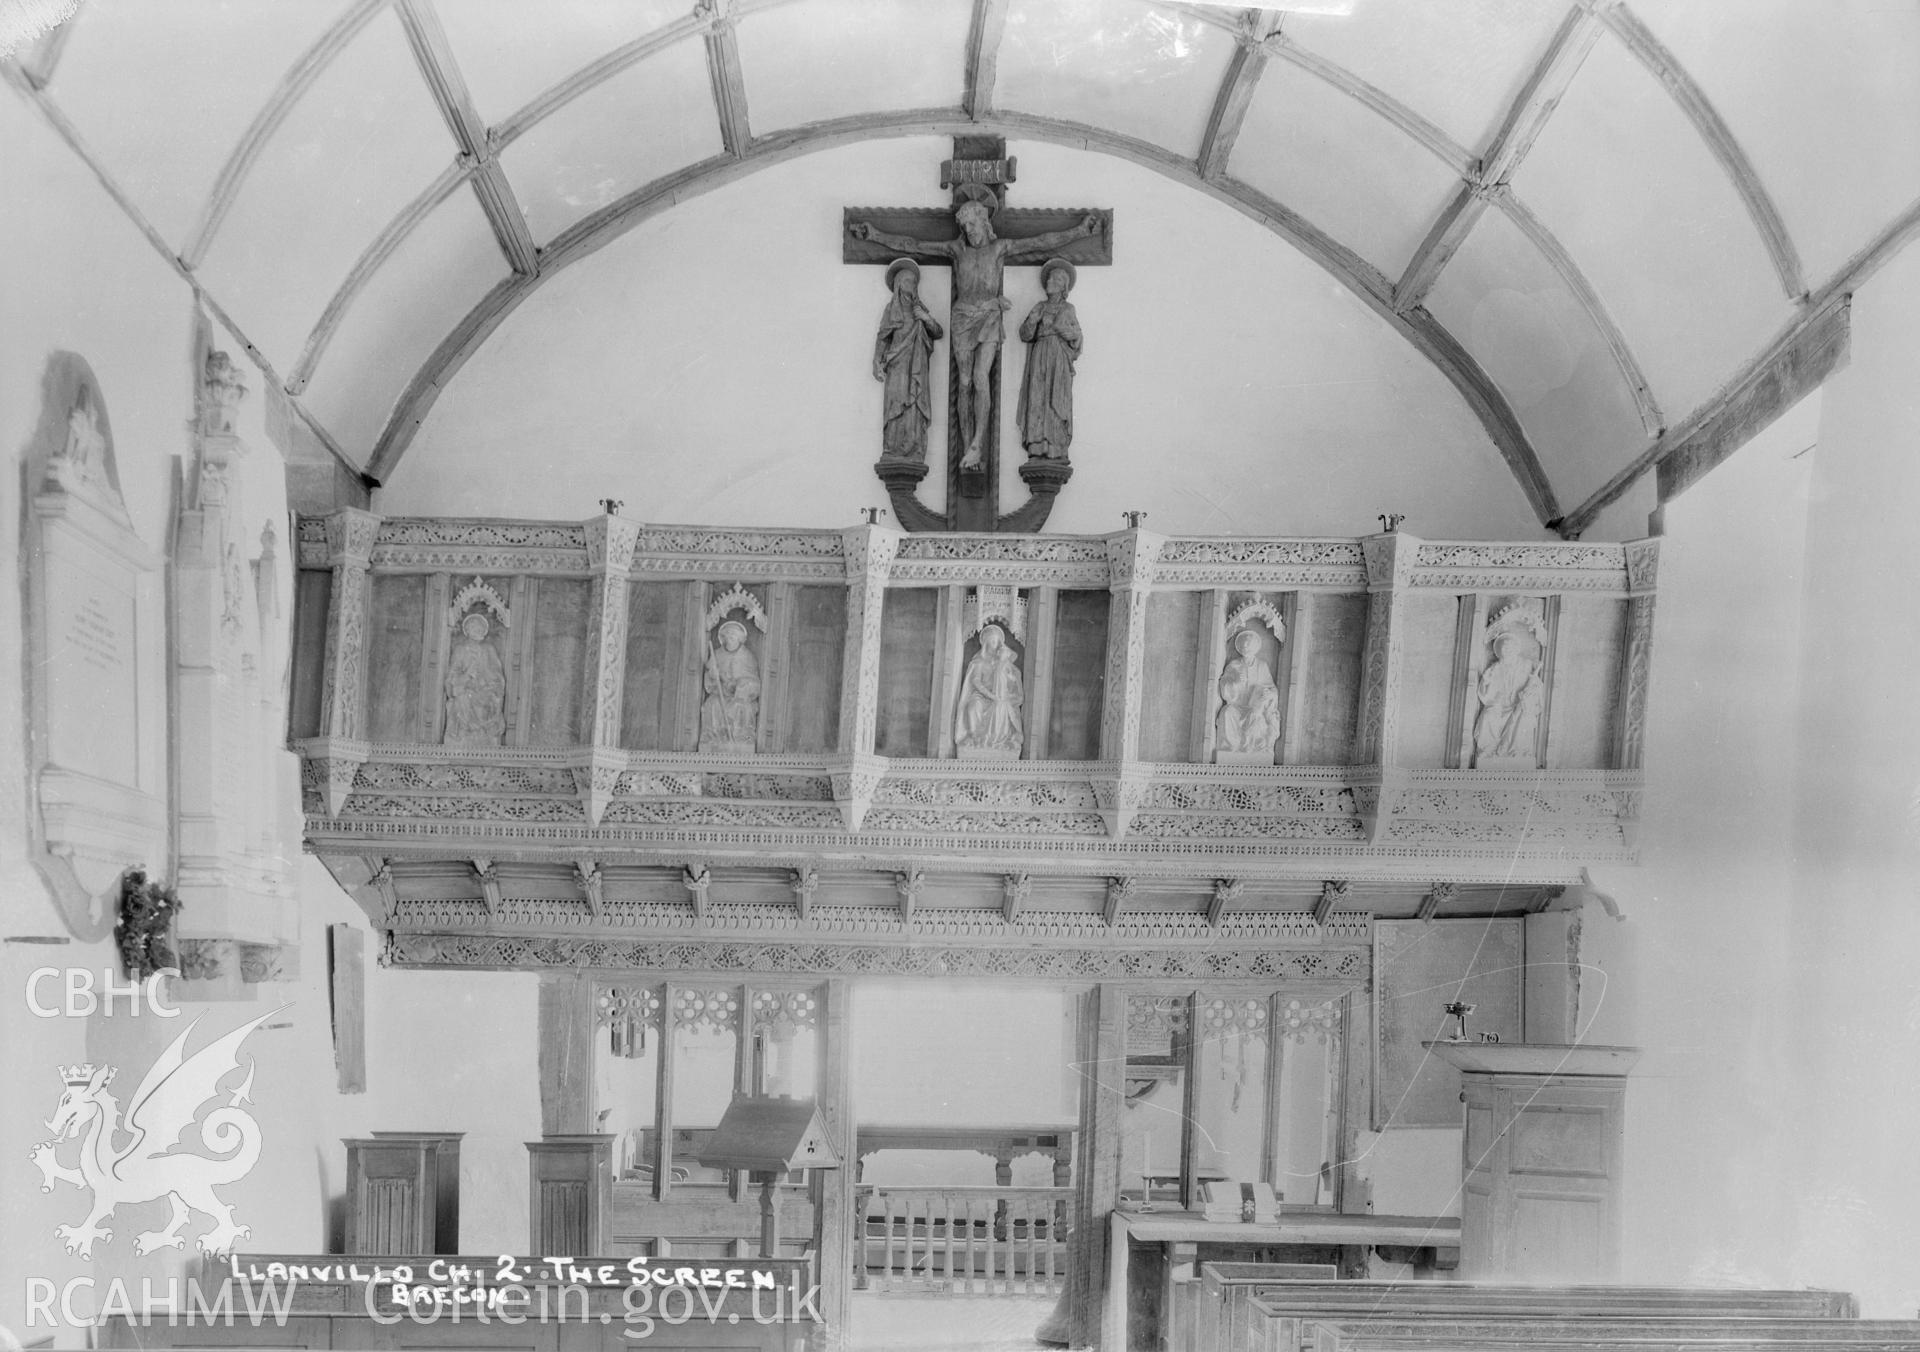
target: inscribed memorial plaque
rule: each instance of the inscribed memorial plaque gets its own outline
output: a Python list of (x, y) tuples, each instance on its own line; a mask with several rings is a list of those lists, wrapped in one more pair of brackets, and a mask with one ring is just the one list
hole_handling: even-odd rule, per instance
[(119, 876), (128, 867), (163, 863), (168, 849), (164, 803), (166, 686), (160, 557), (135, 532), (120, 494), (110, 423), (98, 384), (84, 359), (59, 351), (50, 357), (42, 383), (46, 400), (25, 463), (31, 500), (25, 522), (28, 720), (34, 860), (73, 934), (86, 942), (104, 938), (113, 924)]
[(47, 710), (51, 742), (62, 766), (116, 783), (137, 784), (137, 721), (135, 596), (131, 579), (92, 562), (55, 550), (47, 557), (49, 649), (46, 656)]

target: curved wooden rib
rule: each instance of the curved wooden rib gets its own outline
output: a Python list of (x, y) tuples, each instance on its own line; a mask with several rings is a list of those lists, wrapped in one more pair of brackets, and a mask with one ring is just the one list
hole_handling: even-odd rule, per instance
[[(503, 120), (493, 130), (497, 149), (502, 149), (562, 107), (641, 60), (684, 39), (706, 34), (711, 19), (700, 15), (690, 15), (671, 22), (605, 54), (555, 84)], [(731, 10), (733, 21), (798, 0), (734, 0)]]
[(1267, 60), (1267, 51), (1249, 32), (1243, 35), (1228, 65), (1204, 131), (1197, 159), (1199, 174), (1206, 179), (1218, 179), (1224, 175)]
[(1378, 88), (1347, 69), (1301, 47), (1281, 33), (1264, 40), (1264, 49), (1344, 92), (1424, 147), (1458, 174), (1467, 175), (1477, 163), (1475, 157), (1436, 125)]
[(284, 388), (291, 396), (303, 393), (345, 313), (374, 273), (413, 230), (471, 176), (472, 168), (457, 158), (417, 197), (401, 210), (365, 249), (329, 301), (311, 332)]
[(402, 393), (366, 470), (376, 482), (388, 479), (447, 382), (505, 318), (543, 282), (662, 211), (765, 168), (810, 153), (865, 140), (922, 135), (969, 135), (984, 130), (1123, 157), (1223, 201), (1285, 238), (1345, 284), (1445, 373), (1480, 419), (1543, 524), (1561, 514), (1540, 463), (1510, 406), (1483, 369), (1433, 317), (1421, 308), (1400, 315), (1391, 304), (1392, 283), (1359, 256), (1277, 202), (1230, 178), (1208, 181), (1200, 176), (1196, 163), (1141, 140), (1080, 124), (1028, 115), (998, 114), (975, 121), (957, 108), (852, 116), (761, 138), (740, 157), (725, 155), (702, 161), (638, 189), (568, 228), (543, 253), (540, 273), (503, 280), (449, 333)]
[(1607, 346), (1633, 397), (1644, 429), (1651, 438), (1664, 431), (1665, 417), (1625, 338), (1587, 279), (1561, 244), (1532, 211), (1503, 184), (1492, 190), (1491, 198), (1546, 259), (1581, 305)]
[(1673, 97), (1724, 170), (1742, 201), (1773, 263), (1782, 289), (1789, 299), (1800, 300), (1808, 294), (1802, 264), (1783, 219), (1742, 147), (1691, 75), (1639, 18), (1623, 4), (1595, 5), (1596, 15)]
[(508, 116), (493, 129), (497, 149), (503, 149), (539, 122), (601, 83), (656, 52), (703, 31), (702, 22), (687, 16), (610, 51), (560, 81)]
[(326, 68), (385, 4), (387, 0), (358, 0), (305, 51), (279, 83), (230, 154), (214, 184), (200, 218), (180, 256), (187, 268), (199, 267), (253, 164), (290, 111)]
[(1008, 0), (974, 0), (969, 29), (964, 77), (964, 105), (970, 117), (981, 118), (991, 106), (997, 75), (997, 60), (1005, 26)]

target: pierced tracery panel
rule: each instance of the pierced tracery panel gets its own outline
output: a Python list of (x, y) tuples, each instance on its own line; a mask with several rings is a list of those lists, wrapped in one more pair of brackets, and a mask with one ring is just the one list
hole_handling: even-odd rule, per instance
[(754, 1033), (766, 1028), (781, 1037), (798, 1030), (814, 1029), (818, 1024), (818, 997), (809, 989), (783, 991), (761, 990), (753, 992), (751, 1004), (751, 1028)]
[(705, 989), (683, 988), (675, 992), (674, 1024), (676, 1028), (709, 1028), (723, 1032), (738, 1029), (740, 1022), (740, 997), (735, 991), (724, 989)]

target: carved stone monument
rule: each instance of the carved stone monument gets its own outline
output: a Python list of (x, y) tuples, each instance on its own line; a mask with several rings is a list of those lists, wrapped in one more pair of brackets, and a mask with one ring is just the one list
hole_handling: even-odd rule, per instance
[[(298, 955), (289, 871), (290, 843), (274, 805), (291, 768), (278, 745), (287, 722), (282, 675), (285, 652), (277, 619), (280, 603), (272, 524), (246, 520), (244, 482), (254, 459), (236, 416), (247, 394), (245, 381), (227, 353), (211, 346), (211, 333), (203, 333), (198, 375), (195, 458), (179, 487), (173, 558), (174, 817), (176, 834), (176, 883), (182, 907), (179, 965), (191, 999), (251, 998), (255, 984), (296, 974)], [(257, 539), (261, 557), (247, 557)]]
[[(998, 512), (998, 417), (1007, 302), (1002, 290), (1005, 266), (1046, 262), (1050, 270), (1081, 265), (1111, 263), (1111, 211), (1005, 208), (1005, 186), (1015, 180), (1016, 165), (999, 137), (960, 137), (943, 169), (942, 186), (953, 190), (950, 208), (846, 208), (843, 221), (843, 262), (885, 265), (893, 294), (876, 343), (875, 375), (888, 385), (883, 415), (883, 453), (875, 471), (888, 488), (897, 520), (909, 531), (1037, 531), (1044, 523), (1055, 495), (1071, 475), (1059, 426), (1053, 423), (1038, 443), (1023, 434), (1031, 455), (1020, 471), (1032, 494), (1024, 506), (1003, 516)], [(948, 510), (941, 516), (919, 502), (916, 489), (928, 471), (923, 455), (914, 455), (915, 404), (909, 401), (916, 347), (940, 337), (940, 326), (923, 310), (913, 311), (899, 294), (906, 262), (953, 268), (953, 303), (946, 334), (949, 346)], [(1045, 410), (1057, 407), (1060, 393), (1066, 393), (1065, 436), (1071, 438), (1071, 355), (1064, 357), (1063, 292), (1034, 311), (1048, 347), (1029, 358), (1047, 365)], [(1072, 352), (1078, 354), (1078, 327), (1069, 305), (1064, 316), (1073, 327)], [(897, 374), (885, 354), (904, 365)]]
[(1480, 706), (1474, 725), (1474, 768), (1537, 769), (1540, 763), (1538, 739), (1545, 698), (1543, 671), (1549, 636), (1538, 613), (1516, 602), (1500, 611), (1488, 625), (1486, 640), (1494, 660), (1483, 670), (1475, 690)]
[(102, 939), (113, 927), (123, 871), (136, 866), (161, 867), (167, 861), (166, 784), (166, 686), (161, 558), (135, 531), (121, 495), (110, 423), (99, 385), (83, 358), (65, 352), (52, 355), (43, 383), (47, 401), (26, 464), (30, 497), (26, 523), (28, 746), (33, 858), (75, 938)]

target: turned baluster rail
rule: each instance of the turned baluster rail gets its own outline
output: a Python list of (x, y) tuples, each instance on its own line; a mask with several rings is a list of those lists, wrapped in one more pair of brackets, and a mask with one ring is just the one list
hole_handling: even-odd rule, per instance
[(857, 1190), (855, 1211), (860, 1242), (855, 1248), (856, 1287), (884, 1291), (935, 1292), (952, 1295), (1053, 1295), (1064, 1283), (1068, 1205), (1073, 1190), (1064, 1187), (1012, 1188), (977, 1186), (918, 1188), (863, 1186)]

